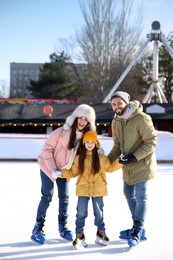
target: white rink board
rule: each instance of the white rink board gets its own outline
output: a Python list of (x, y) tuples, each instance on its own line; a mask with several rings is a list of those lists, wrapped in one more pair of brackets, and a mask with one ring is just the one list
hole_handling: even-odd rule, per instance
[[(0, 134), (0, 160), (7, 159), (18, 160), (20, 159), (25, 160), (36, 160), (42, 148), (47, 137), (47, 135), (37, 135), (15, 134)], [(157, 137), (158, 143), (156, 149), (156, 156), (157, 160), (162, 161), (173, 161), (173, 134), (169, 132), (159, 131), (157, 131)], [(105, 154), (108, 154), (113, 144), (113, 141), (111, 137), (99, 136), (98, 137), (101, 144), (105, 152)]]

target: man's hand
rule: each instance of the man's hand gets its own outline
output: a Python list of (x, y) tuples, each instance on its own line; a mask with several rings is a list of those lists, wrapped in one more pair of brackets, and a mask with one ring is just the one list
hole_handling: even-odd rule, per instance
[(51, 174), (54, 179), (60, 178), (62, 175), (61, 171), (52, 171), (52, 174)]
[(119, 158), (119, 162), (122, 164), (126, 165), (131, 163), (135, 161), (136, 159), (136, 157), (132, 154), (130, 154), (126, 156), (122, 154), (121, 154)]

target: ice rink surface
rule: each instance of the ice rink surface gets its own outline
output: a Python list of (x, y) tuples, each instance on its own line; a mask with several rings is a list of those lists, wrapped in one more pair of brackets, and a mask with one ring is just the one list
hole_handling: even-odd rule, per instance
[[(58, 206), (57, 191), (55, 187), (53, 200), (48, 210), (44, 229), (47, 239), (47, 243), (41, 247), (35, 244), (30, 239), (31, 234), (35, 221), (37, 207), (40, 199), (40, 184), (39, 167), (36, 162), (0, 162), (0, 254), (0, 259), (47, 259), (52, 260), (57, 259), (70, 260), (85, 259), (106, 260), (113, 259), (124, 260), (128, 259), (139, 260), (173, 260), (173, 164), (158, 164), (158, 174), (156, 179), (150, 181), (149, 190), (149, 205), (146, 223), (146, 228), (148, 240), (140, 243), (137, 247), (129, 251), (127, 241), (119, 239), (119, 231), (126, 228), (130, 228), (132, 225), (130, 214), (123, 193), (122, 170), (107, 175), (108, 187), (109, 195), (104, 198), (105, 205), (104, 210), (106, 229), (107, 234), (111, 241), (108, 246), (102, 247), (95, 244), (96, 227), (94, 225), (93, 210), (89, 202), (89, 212), (85, 228), (85, 234), (88, 247), (82, 250), (75, 250), (71, 243), (60, 238), (58, 231), (57, 214)], [(74, 232), (75, 227), (76, 203), (77, 199), (75, 195), (75, 185), (76, 179), (72, 179), (69, 185), (70, 199), (68, 227)]]

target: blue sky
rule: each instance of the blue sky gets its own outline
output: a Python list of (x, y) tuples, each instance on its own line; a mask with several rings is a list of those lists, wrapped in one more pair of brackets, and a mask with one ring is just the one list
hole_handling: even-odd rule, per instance
[[(43, 63), (49, 60), (49, 55), (54, 51), (59, 38), (68, 38), (75, 35), (75, 29), (79, 30), (81, 28), (83, 19), (78, 1), (79, 0), (0, 0), (0, 31), (1, 35), (0, 46), (0, 82), (5, 81), (6, 85), (9, 86), (10, 74), (10, 62), (24, 62)], [(173, 0), (144, 0), (144, 29), (142, 35), (144, 40), (146, 40), (146, 34), (151, 32), (151, 23), (156, 20), (160, 21), (162, 32), (166, 34), (173, 30)], [(133, 0), (138, 2), (143, 0)]]

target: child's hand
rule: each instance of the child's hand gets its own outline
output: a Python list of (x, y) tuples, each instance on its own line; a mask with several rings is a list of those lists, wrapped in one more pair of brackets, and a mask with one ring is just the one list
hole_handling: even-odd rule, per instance
[(52, 177), (55, 179), (60, 178), (62, 175), (61, 171), (52, 171)]

